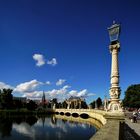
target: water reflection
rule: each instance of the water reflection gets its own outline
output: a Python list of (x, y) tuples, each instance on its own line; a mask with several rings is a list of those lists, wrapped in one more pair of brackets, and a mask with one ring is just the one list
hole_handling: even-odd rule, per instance
[(37, 122), (37, 118), (34, 116), (17, 116), (19, 117), (15, 116), (1, 116), (0, 119), (0, 137), (4, 139), (5, 137), (5, 139), (12, 136), (12, 131), (15, 130), (20, 133), (23, 133), (28, 135), (30, 131), (27, 131), (31, 128), (29, 127), (33, 125)]
[(9, 118), (5, 119), (7, 118), (0, 118), (0, 129), (1, 137), (3, 138), (7, 136), (7, 137), (11, 136), (12, 126), (12, 122)]
[(9, 140), (20, 140), (18, 139), (27, 140), (39, 140), (37, 139), (46, 140), (53, 140), (51, 139), (56, 140), (54, 139), (61, 140), (59, 139), (63, 140), (67, 139), (68, 140), (75, 139), (79, 139), (84, 140), (88, 139), (96, 132), (96, 128), (90, 125), (91, 124), (86, 124), (70, 121), (68, 121), (64, 119), (58, 119), (53, 115), (51, 116), (12, 116), (8, 117), (6, 116), (0, 117), (0, 139)]
[(13, 131), (19, 132), (18, 133), (28, 137), (34, 138), (35, 134), (35, 129), (31, 127), (30, 126), (29, 124), (22, 122), (24, 123), (19, 124), (21, 125), (13, 124)]

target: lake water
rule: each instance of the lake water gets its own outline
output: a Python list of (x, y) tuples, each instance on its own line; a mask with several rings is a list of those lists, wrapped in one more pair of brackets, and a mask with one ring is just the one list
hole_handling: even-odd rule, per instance
[(89, 139), (96, 133), (97, 129), (89, 124), (80, 123), (61, 119), (58, 119), (53, 115), (49, 116), (41, 117), (30, 116), (26, 116), (16, 117), (17, 116), (9, 117), (0, 117), (0, 140), (87, 140)]

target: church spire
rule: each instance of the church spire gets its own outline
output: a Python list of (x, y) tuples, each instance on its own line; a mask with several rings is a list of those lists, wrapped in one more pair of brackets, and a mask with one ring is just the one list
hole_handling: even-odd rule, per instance
[(42, 102), (44, 106), (46, 100), (45, 97), (45, 92), (43, 90)]

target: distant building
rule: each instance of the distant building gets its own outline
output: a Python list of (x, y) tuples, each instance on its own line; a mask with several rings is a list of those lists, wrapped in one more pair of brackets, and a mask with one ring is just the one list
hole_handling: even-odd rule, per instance
[(68, 103), (67, 109), (74, 108), (75, 109), (82, 108), (82, 103), (85, 103), (85, 100), (83, 98), (71, 96), (70, 98), (66, 100), (67, 105)]
[(13, 100), (17, 101), (21, 101), (22, 103), (26, 103), (27, 102), (27, 98), (25, 97), (13, 97)]
[(50, 103), (48, 102), (50, 101), (46, 100), (45, 93), (43, 90), (43, 94), (41, 100), (38, 101), (40, 101), (39, 104), (40, 105), (43, 107), (48, 107), (46, 106)]

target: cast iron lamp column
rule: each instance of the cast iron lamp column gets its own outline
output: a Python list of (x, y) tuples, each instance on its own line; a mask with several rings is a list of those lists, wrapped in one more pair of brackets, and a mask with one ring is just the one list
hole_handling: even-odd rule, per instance
[(108, 110), (111, 111), (115, 112), (122, 111), (121, 104), (120, 106), (120, 101), (119, 97), (120, 99), (121, 90), (119, 86), (119, 69), (118, 58), (118, 54), (120, 50), (120, 44), (118, 40), (120, 32), (120, 25), (118, 24), (113, 23), (113, 25), (109, 28), (108, 29), (111, 43), (110, 44), (109, 49), (112, 56), (111, 73), (111, 86), (109, 91), (110, 97), (110, 102), (108, 106)]

